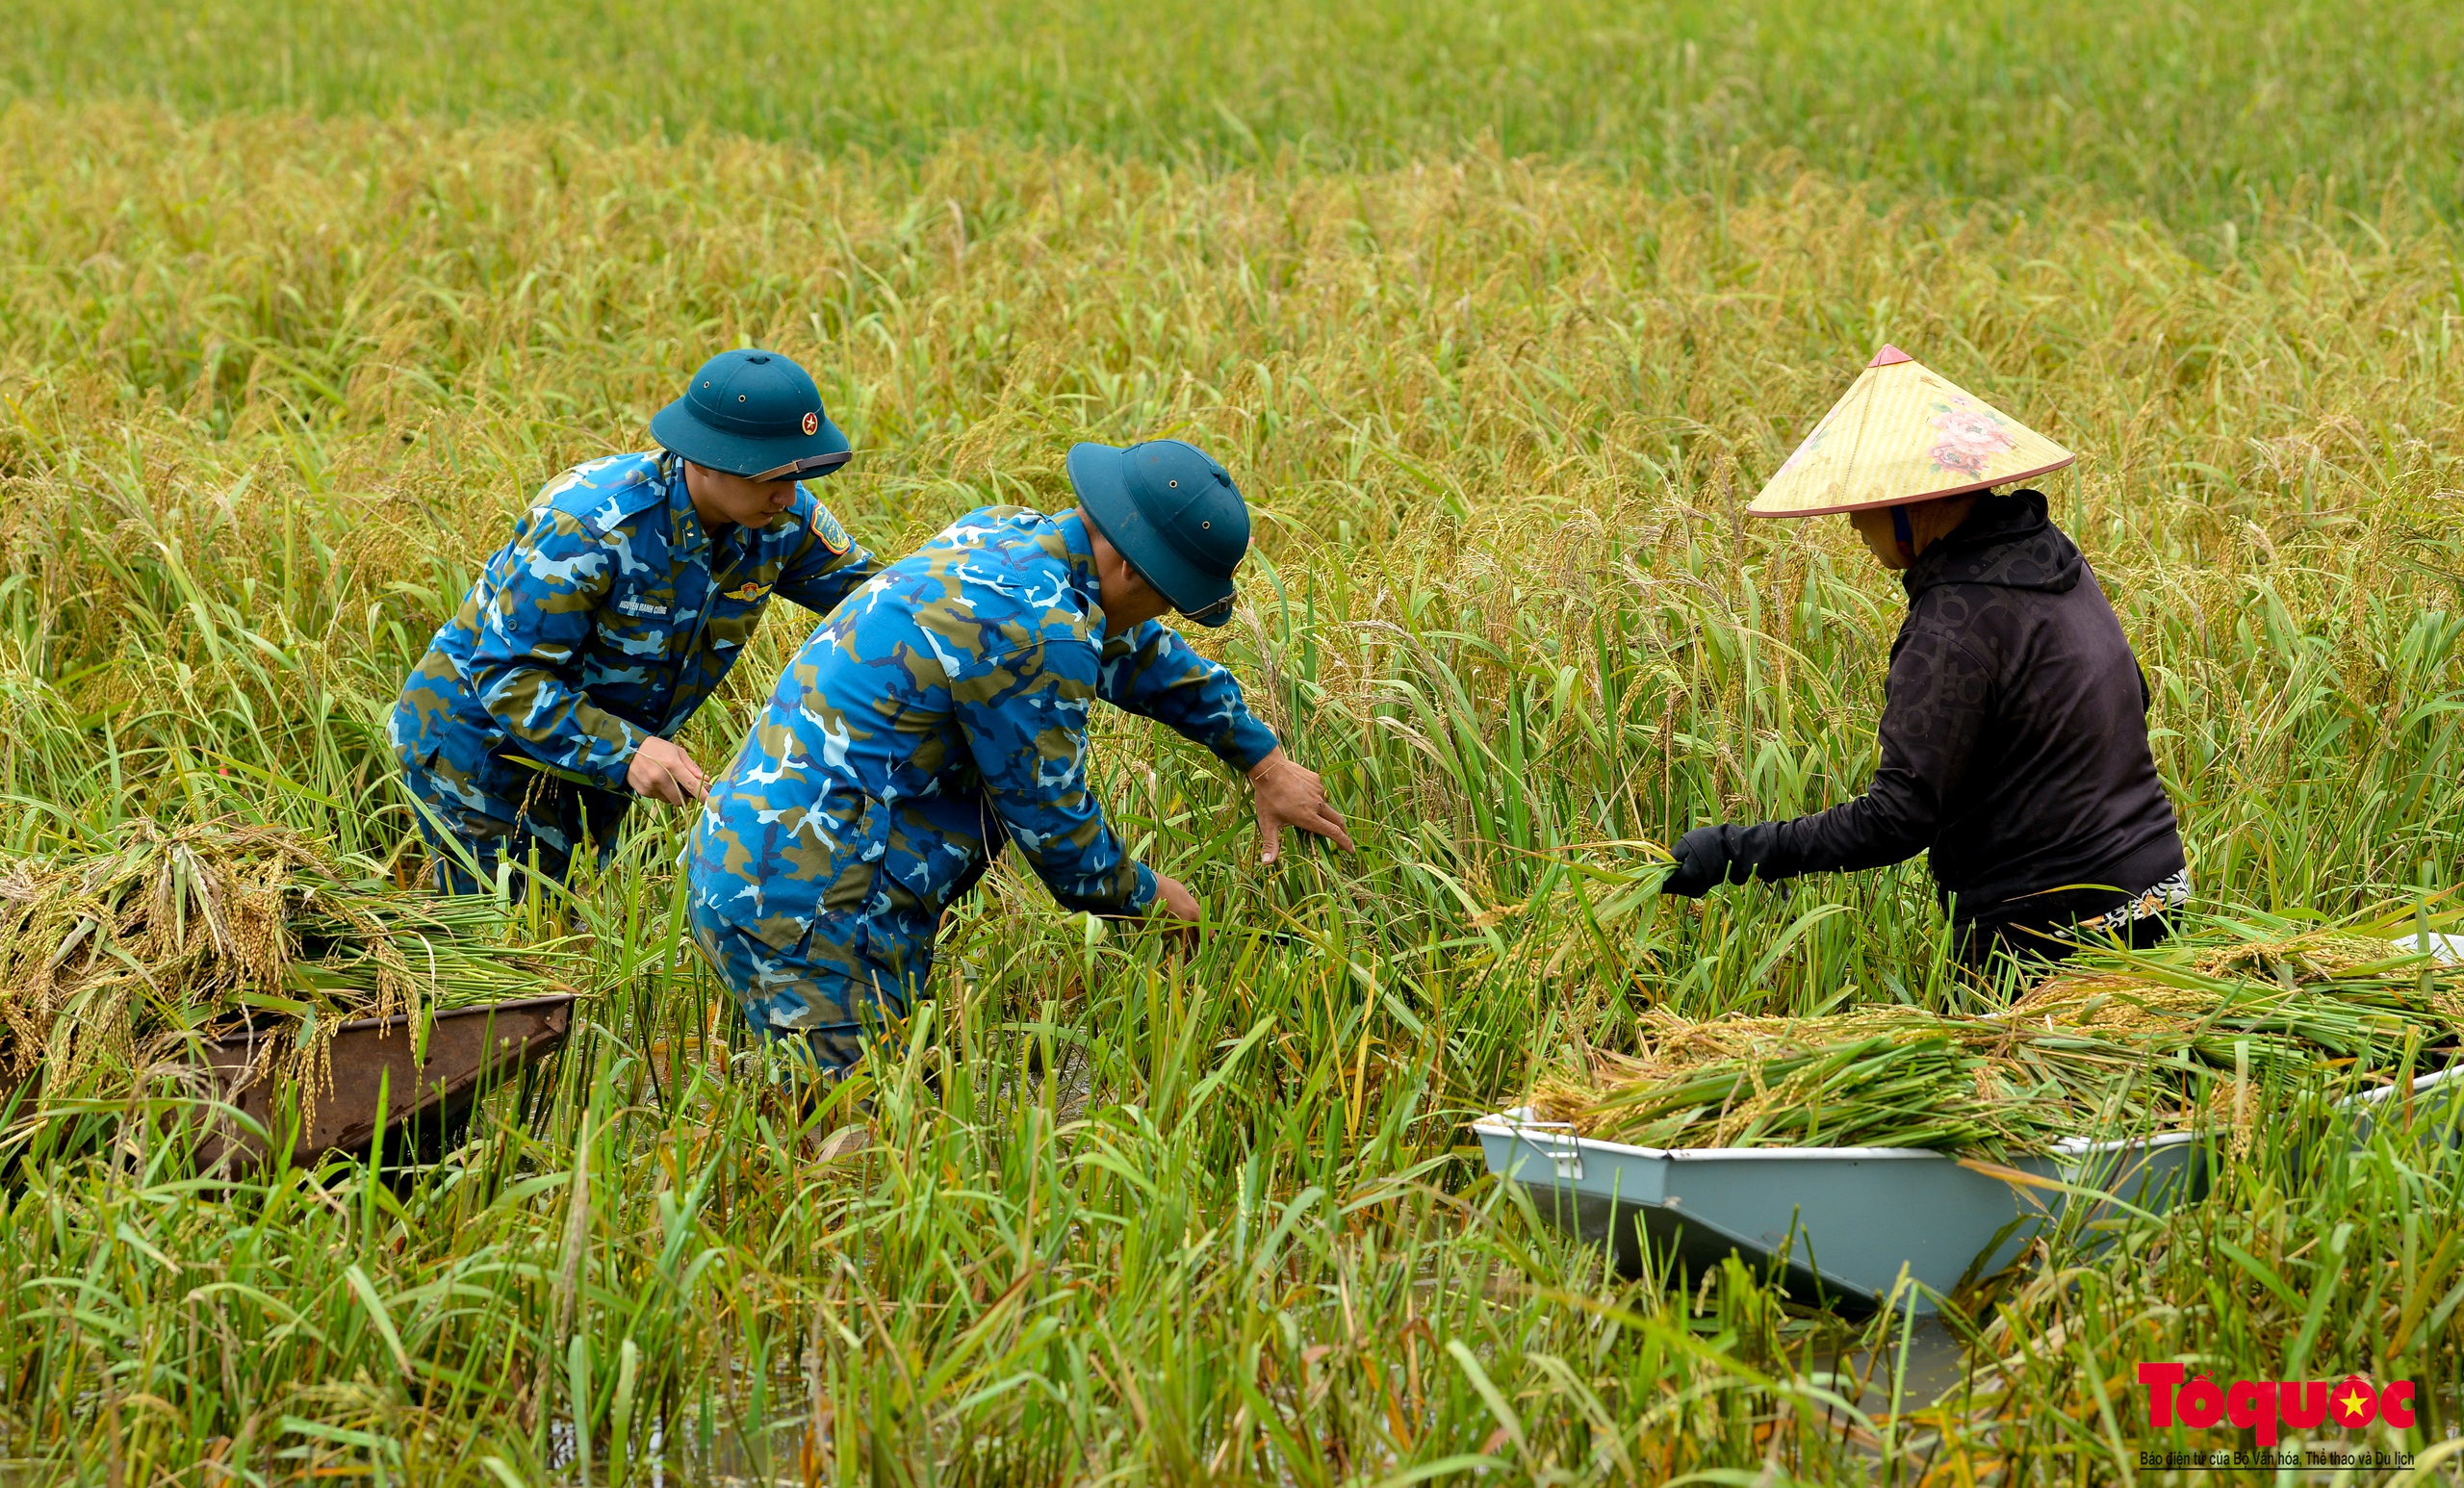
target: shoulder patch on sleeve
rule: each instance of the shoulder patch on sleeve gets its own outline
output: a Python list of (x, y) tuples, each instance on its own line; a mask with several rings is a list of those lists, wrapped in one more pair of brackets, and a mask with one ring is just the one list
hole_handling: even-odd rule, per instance
[(816, 502), (810, 526), (815, 536), (824, 547), (834, 555), (843, 555), (851, 549), (852, 541), (848, 533), (827, 506)]

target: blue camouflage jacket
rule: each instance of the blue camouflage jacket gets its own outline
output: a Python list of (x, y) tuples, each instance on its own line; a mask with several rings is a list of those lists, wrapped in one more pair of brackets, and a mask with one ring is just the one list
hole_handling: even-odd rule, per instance
[(603, 457), (568, 471), (546, 486), (409, 678), (388, 728), (401, 761), (453, 778), (488, 796), (516, 796), (539, 781), (538, 773), (503, 763), (511, 751), (580, 782), (622, 792), (633, 754), (646, 735), (672, 736), (725, 678), (774, 595), (826, 614), (879, 568), (808, 489), (764, 528), (728, 527), (713, 541), (691, 505), (680, 463), (656, 452)]
[(911, 555), (883, 569), (814, 631), (785, 671), (738, 757), (711, 787), (690, 847), (690, 887), (704, 911), (779, 949), (791, 949), (829, 911), (893, 916), (927, 941), (941, 911), (974, 885), (1006, 840), (1014, 843), (1065, 909), (1142, 912), (1157, 894), (1153, 872), (1129, 859), (1089, 785), (1088, 706), (1096, 698), (1166, 724), (1244, 772), (1269, 757), (1277, 740), (1249, 711), (1231, 674), (1155, 621), (1108, 636), (1089, 537), (1081, 518), (999, 505), (967, 514)]

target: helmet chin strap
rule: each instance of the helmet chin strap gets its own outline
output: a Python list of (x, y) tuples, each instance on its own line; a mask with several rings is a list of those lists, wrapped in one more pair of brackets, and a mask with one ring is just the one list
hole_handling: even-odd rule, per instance
[(1900, 551), (1912, 561), (1916, 557), (1916, 552), (1912, 530), (1905, 505), (1895, 505), (1890, 508), (1894, 536)]

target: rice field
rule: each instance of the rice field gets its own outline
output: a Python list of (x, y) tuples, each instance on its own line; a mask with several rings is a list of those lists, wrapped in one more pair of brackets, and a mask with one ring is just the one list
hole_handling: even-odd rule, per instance
[[(512, 917), (599, 990), (560, 1061), (484, 1104), (463, 1147), (419, 1169), (199, 1177), (181, 1152), (182, 1097), (138, 1057), (0, 1126), (0, 1481), (35, 1483), (2038, 1483), (2452, 1480), (2464, 1470), (2464, 1166), (2418, 1110), (2352, 1137), (2322, 1076), (2253, 1075), (2203, 1204), (2059, 1233), (1957, 1298), (1940, 1330), (1810, 1310), (1753, 1268), (1626, 1281), (1490, 1179), (1465, 1129), (1576, 1050), (1631, 1052), (1645, 1014), (1803, 1016), (1886, 1003), (1954, 1014), (1994, 1006), (1950, 969), (1923, 865), (1662, 902), (1650, 865), (1688, 825), (1819, 808), (1862, 782), (1901, 595), (1839, 522), (1749, 524), (1740, 507), (1879, 344), (1889, 340), (2084, 455), (2046, 488), (2112, 595), (2153, 685), (2156, 747), (2209, 912), (2452, 929), (2464, 792), (2463, 18), (2437, 5), (1912, 7), (1266, 4), (1235, 26), (1185, 3), (772, 8), (719, 21), (654, 5), (157, 5), (10, 11), (0, 48), (0, 852), (98, 851), (138, 821), (262, 823), (407, 878), (409, 819), (381, 732), (398, 685), (532, 491), (573, 460), (642, 446), (646, 418), (708, 351), (757, 343), (803, 360), (861, 451), (825, 495), (860, 542), (893, 554), (988, 500), (1065, 505), (1069, 442), (1187, 436), (1226, 461), (1261, 514), (1237, 622), (1207, 636), (1297, 756), (1325, 773), (1364, 849), (1261, 867), (1240, 788), (1177, 737), (1113, 715), (1097, 734), (1104, 797), (1148, 861), (1192, 885), (1219, 923), (1189, 951), (1062, 914), (1011, 862), (953, 920), (906, 1052), (815, 1111), (781, 1096), (683, 933), (674, 860), (688, 818), (645, 803), (611, 865)], [(2406, 1469), (2171, 1469), (2142, 1454), (2250, 1447), (2248, 1430), (2148, 1426), (2142, 1361), (2234, 1379), (2415, 1379), (2416, 1424), (2313, 1433), (2315, 1446), (2407, 1454)], [(722, 761), (811, 617), (783, 606), (684, 742)], [(832, 1139), (863, 1097), (871, 1143)]]

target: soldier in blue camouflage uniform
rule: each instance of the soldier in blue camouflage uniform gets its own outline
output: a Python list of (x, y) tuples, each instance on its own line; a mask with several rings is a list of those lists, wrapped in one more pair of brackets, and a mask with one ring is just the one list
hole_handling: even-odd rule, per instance
[(786, 357), (753, 349), (713, 357), (651, 425), (662, 450), (601, 458), (566, 472), (544, 489), (408, 679), (388, 728), (424, 834), (435, 847), (439, 884), (449, 891), (491, 892), (504, 868), (562, 880), (586, 847), (603, 859), (634, 796), (647, 795), (680, 806), (705, 794), (704, 773), (673, 737), (732, 667), (775, 595), (826, 614), (879, 567), (800, 481), (831, 473), (849, 458), (849, 441), (828, 419), (813, 380)]
[(1235, 679), (1155, 620), (1174, 608), (1211, 627), (1227, 620), (1249, 528), (1245, 503), (1224, 469), (1186, 443), (1161, 440), (1124, 449), (1080, 444), (1067, 466), (1082, 505), (1055, 517), (1010, 505), (977, 509), (878, 575), (834, 612), (789, 665), (740, 755), (711, 789), (687, 853), (692, 931), (762, 1036), (798, 1039), (823, 1070), (842, 1071), (860, 1057), (864, 1027), (901, 1019), (926, 982), (942, 911), (973, 886), (1004, 845), (1013, 843), (1065, 909), (1139, 916), (1160, 902), (1173, 918), (1196, 920), (1196, 902), (1181, 885), (1132, 859), (1091, 792), (1088, 776), (1088, 709), (1096, 698), (1168, 725), (1249, 778), (1270, 861), (1287, 823), (1351, 846), (1317, 775), (1290, 760), (1246, 706)]

